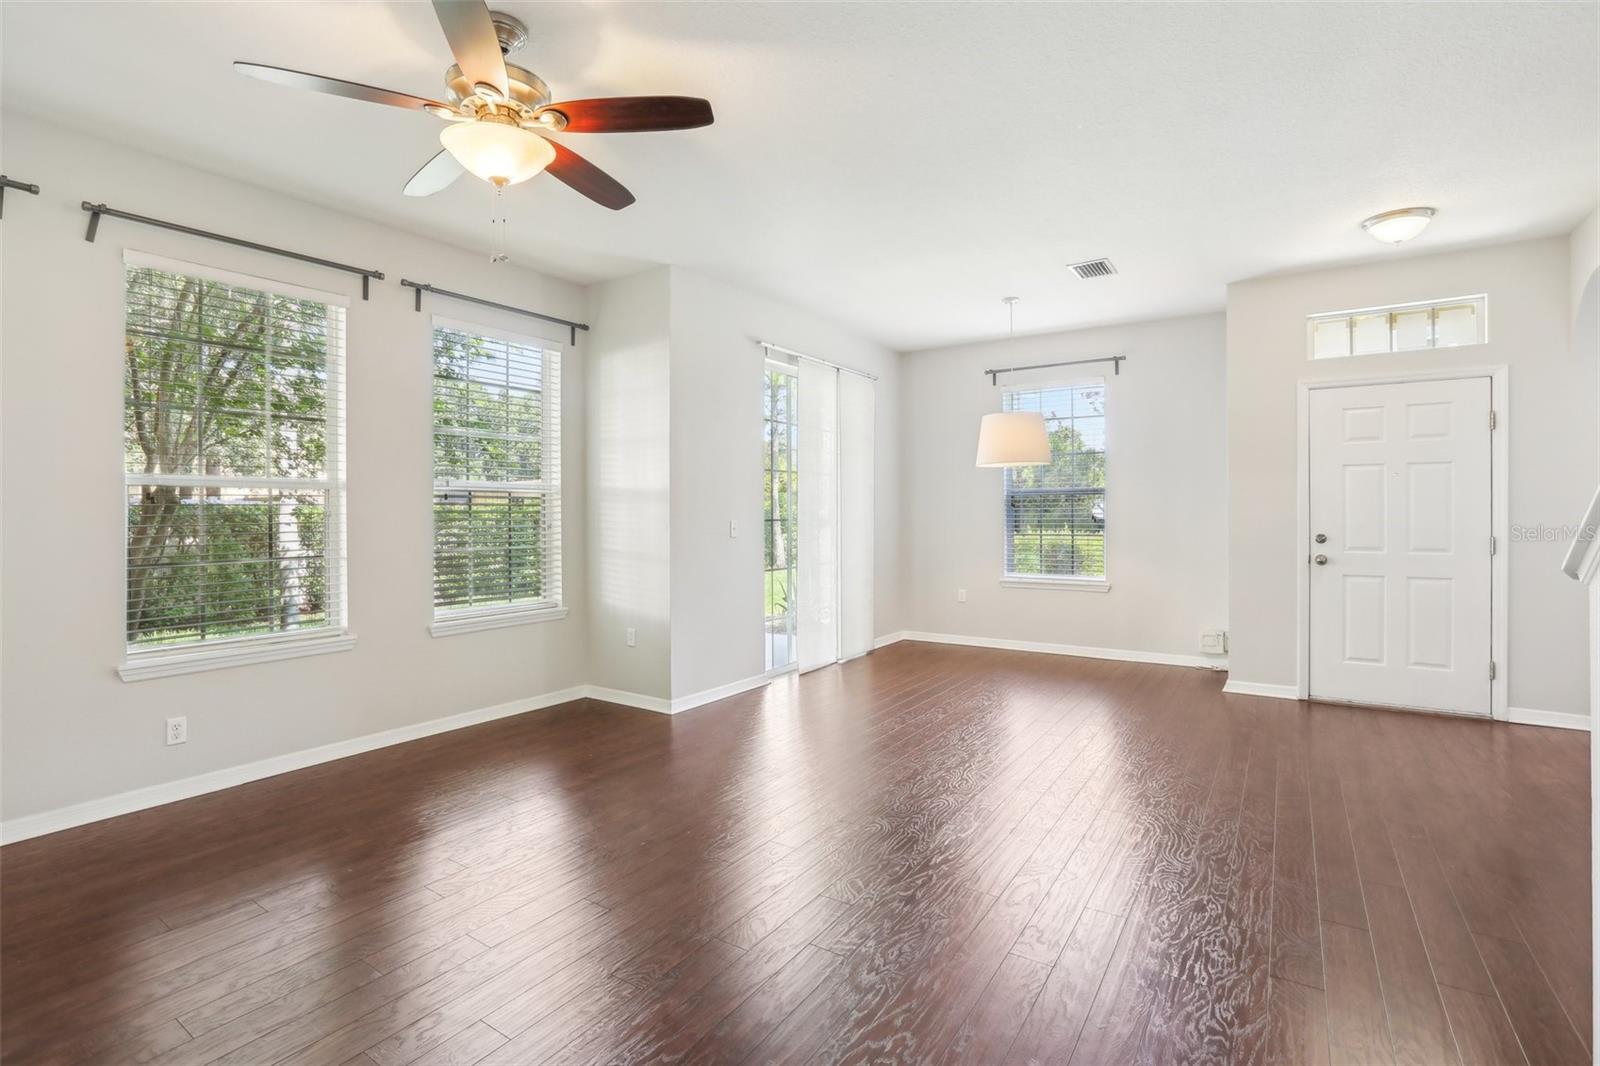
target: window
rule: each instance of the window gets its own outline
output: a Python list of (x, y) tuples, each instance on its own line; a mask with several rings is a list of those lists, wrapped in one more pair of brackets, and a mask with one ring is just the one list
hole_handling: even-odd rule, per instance
[(766, 669), (770, 671), (789, 667), (796, 662), (796, 616), (795, 607), (798, 473), (795, 460), (798, 446), (797, 381), (792, 368), (769, 363), (764, 376), (764, 423), (763, 460), (765, 491), (764, 526), (764, 569)]
[(559, 352), (544, 348), (543, 343), (436, 318), (433, 345), (433, 414), (434, 633), (462, 631), (561, 617), (561, 545)]
[(177, 671), (136, 661), (148, 651), (214, 652), (253, 662), (240, 644), (274, 638), (338, 635), (344, 628), (343, 417), (344, 308), (317, 293), (130, 254), (125, 268), (125, 460), (127, 567), (125, 679)]
[(1011, 389), (1004, 393), (1005, 411), (1037, 411), (1043, 416), (1051, 445), (1051, 461), (1046, 465), (1009, 467), (1004, 470), (1006, 551), (1005, 577), (1027, 580), (1105, 582), (1106, 402), (1104, 382), (1099, 380), (1070, 385)]
[(1320, 359), (1460, 346), (1485, 343), (1487, 339), (1486, 316), (1486, 295), (1313, 315), (1308, 320), (1310, 358)]

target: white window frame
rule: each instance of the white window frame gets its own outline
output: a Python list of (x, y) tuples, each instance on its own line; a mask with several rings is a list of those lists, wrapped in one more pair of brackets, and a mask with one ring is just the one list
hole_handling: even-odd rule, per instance
[[(1007, 479), (1003, 470), (1000, 485), (1002, 520), (1000, 538), (1002, 573), (998, 583), (1003, 587), (1025, 589), (1060, 590), (1099, 593), (1107, 593), (1111, 590), (1110, 543), (1109, 534), (1104, 538), (1103, 551), (1106, 571), (1102, 576), (1025, 574), (1011, 572), (1007, 568), (1010, 531), (1007, 510)], [(1107, 515), (1111, 513), (1110, 503), (1112, 486), (1110, 452), (1112, 419), (1111, 389), (1109, 380), (1104, 377), (1088, 376), (1062, 379), (1052, 379), (1001, 387), (1001, 410), (1007, 410), (1006, 401), (1010, 393), (1099, 386), (1105, 391), (1105, 426), (1106, 486), (1103, 493)]]
[[(1485, 293), (1320, 313), (1307, 316), (1306, 333), (1306, 348), (1308, 361), (1321, 362), (1333, 359), (1379, 356), (1419, 352), (1452, 350), (1486, 344), (1489, 340), (1488, 299)], [(1464, 344), (1440, 346), (1437, 342), (1437, 317), (1439, 309), (1470, 303), (1476, 307), (1477, 340)], [(1389, 345), (1386, 349), (1359, 353), (1353, 352), (1353, 320), (1358, 317), (1380, 315), (1388, 316), (1387, 330)], [(1394, 315), (1419, 311), (1430, 311), (1428, 344), (1403, 348), (1394, 347)], [(1346, 352), (1317, 356), (1316, 351), (1316, 328), (1320, 324), (1346, 320)]]
[(546, 338), (516, 332), (479, 322), (434, 314), (429, 331), (429, 428), (430, 472), (433, 464), (433, 436), (437, 430), (432, 413), (435, 375), (434, 346), (437, 330), (447, 329), (539, 350), (542, 354), (541, 376), (544, 383), (544, 408), (541, 419), (541, 460), (544, 477), (539, 482), (484, 481), (430, 477), (430, 572), (435, 564), (436, 530), (433, 519), (433, 499), (442, 487), (472, 491), (539, 494), (543, 500), (542, 514), (554, 514), (554, 529), (549, 535), (554, 544), (556, 561), (553, 570), (543, 575), (547, 588), (554, 584), (555, 598), (523, 604), (441, 609), (435, 603), (429, 629), (434, 638), (567, 618), (562, 541), (565, 534), (561, 439), (563, 393), (560, 378), (560, 363), (566, 355), (565, 347)]
[[(124, 320), (127, 312), (126, 274), (129, 267), (146, 268), (325, 304), (343, 311), (338, 352), (330, 354), (326, 427), (330, 442), (321, 479), (297, 479), (193, 475), (150, 475), (126, 471), (125, 444), (119, 439), (118, 461), (124, 472), (119, 522), (123, 530), (123, 619), (127, 614), (128, 488), (147, 484), (171, 484), (194, 487), (311, 489), (325, 492), (324, 515), (325, 585), (332, 591), (330, 618), (326, 625), (289, 632), (268, 633), (143, 648), (124, 643), (124, 660), (116, 669), (123, 682), (131, 682), (271, 661), (343, 651), (355, 646), (355, 637), (349, 627), (345, 470), (347, 339), (349, 298), (343, 295), (206, 265), (125, 249), (122, 298)], [(124, 384), (123, 411), (125, 416), (127, 399)]]

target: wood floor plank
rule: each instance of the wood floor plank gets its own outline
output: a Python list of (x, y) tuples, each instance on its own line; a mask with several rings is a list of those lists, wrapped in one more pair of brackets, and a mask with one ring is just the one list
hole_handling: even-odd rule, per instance
[(1528, 1061), (1541, 1064), (1577, 1064), (1591, 1061), (1585, 1045), (1528, 948), (1524, 943), (1479, 934), (1476, 939), (1494, 985)]
[(1425, 1066), (1458, 1062), (1458, 1054), (1435, 977), (1405, 888), (1385, 883), (1369, 883), (1364, 888), (1372, 942), (1397, 1063)]
[(15, 845), (0, 850), (0, 1057), (9, 1063), (306, 1064), (804, 1062), (1142, 1063), (1511, 1062), (1585, 1062), (1590, 990), (1587, 736), (1563, 731), (1228, 695), (1210, 671), (903, 641), (848, 664), (817, 670), (671, 718), (586, 700), (393, 747)]
[(1322, 922), (1330, 1056), (1334, 1064), (1392, 1064), (1396, 1060), (1370, 934), (1365, 928), (1355, 928), (1332, 922)]

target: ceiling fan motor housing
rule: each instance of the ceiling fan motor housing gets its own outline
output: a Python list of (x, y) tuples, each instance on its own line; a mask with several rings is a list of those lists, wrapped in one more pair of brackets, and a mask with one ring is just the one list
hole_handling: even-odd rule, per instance
[[(507, 62), (505, 67), (511, 100), (531, 112), (551, 103), (551, 93), (545, 82), (533, 72)], [(453, 65), (445, 72), (446, 96), (452, 104), (460, 105), (469, 97), (476, 95), (475, 85), (463, 73), (459, 65)]]

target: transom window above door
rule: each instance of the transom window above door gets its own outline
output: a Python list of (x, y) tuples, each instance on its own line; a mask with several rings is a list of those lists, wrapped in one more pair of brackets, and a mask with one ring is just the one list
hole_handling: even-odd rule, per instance
[(1487, 296), (1464, 297), (1317, 314), (1308, 317), (1308, 342), (1310, 359), (1323, 359), (1481, 344), (1487, 342)]
[(1106, 389), (1103, 378), (1065, 385), (1006, 389), (1003, 399), (1004, 410), (1037, 412), (1043, 417), (1051, 449), (1050, 461), (1043, 465), (1006, 467), (1004, 473), (1005, 579), (1104, 587), (1106, 576)]

